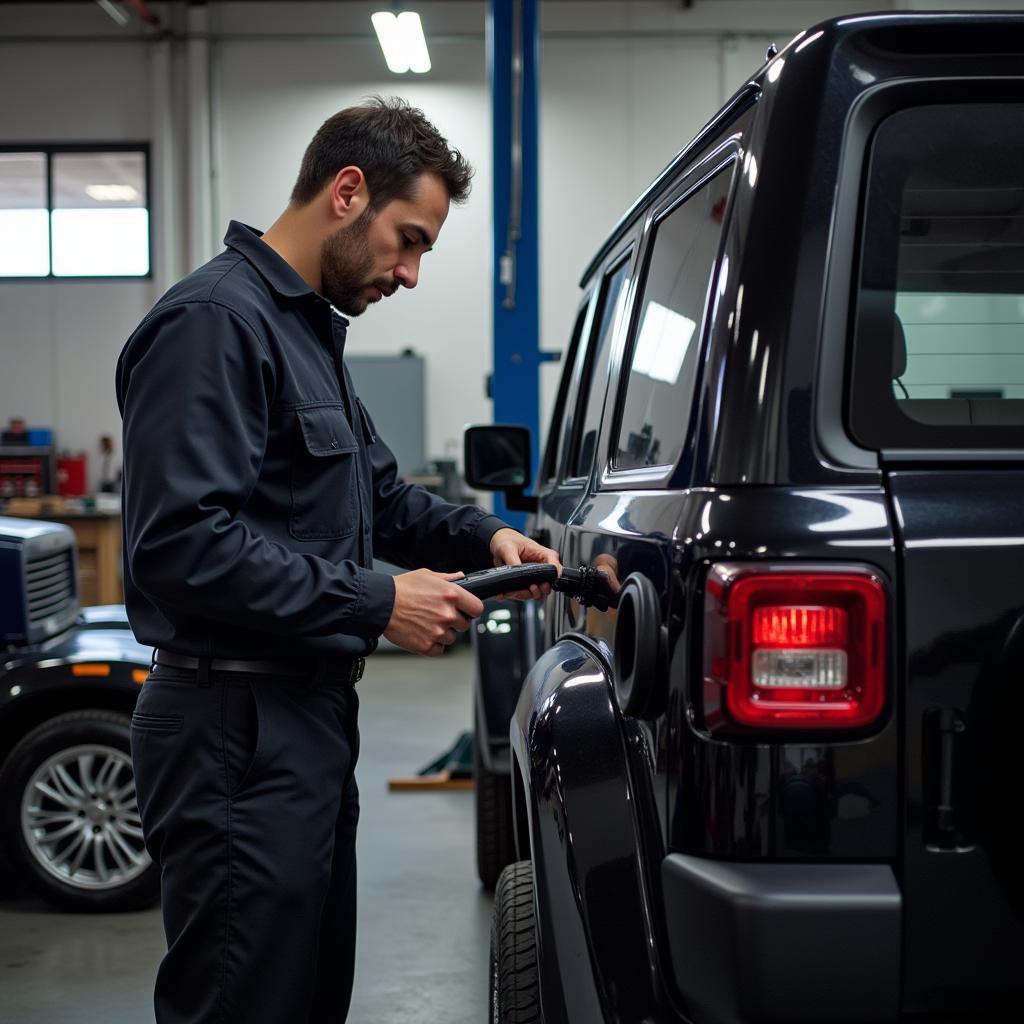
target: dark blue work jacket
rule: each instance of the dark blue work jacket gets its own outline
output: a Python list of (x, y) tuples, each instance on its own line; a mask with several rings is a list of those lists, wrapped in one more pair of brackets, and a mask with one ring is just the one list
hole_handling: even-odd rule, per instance
[(373, 552), (402, 567), (468, 571), (490, 565), (489, 539), (505, 523), (477, 508), (454, 505), (398, 478), (395, 459), (356, 395), (342, 361), (347, 322), (250, 228), (232, 221), (225, 240), (228, 249), (169, 289), (130, 337), (117, 363), (117, 396), (123, 420), (124, 585), (129, 620), (140, 642), (185, 654), (241, 658), (369, 653), (389, 621), (394, 601), (394, 579), (372, 569)]

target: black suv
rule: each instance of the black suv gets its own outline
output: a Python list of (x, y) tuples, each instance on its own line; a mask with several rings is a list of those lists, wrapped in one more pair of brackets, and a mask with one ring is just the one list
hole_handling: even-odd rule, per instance
[(129, 724), (141, 683), (147, 678), (153, 651), (136, 643), (122, 605), (79, 608), (75, 538), (68, 526), (0, 516), (0, 848), (19, 873), (47, 900), (65, 910), (108, 911), (135, 909), (156, 901), (160, 875), (145, 849), (130, 757)]
[[(565, 564), (601, 567), (616, 598), (606, 612), (553, 593), (545, 605), (541, 653), (524, 678), (510, 732), (517, 861), (497, 883), (491, 983), (494, 1022), (889, 1021), (934, 1013), (1019, 1013), (1024, 982), (1024, 831), (1024, 48), (1022, 15), (851, 16), (804, 31), (757, 72), (627, 212), (588, 268), (539, 478), (532, 529), (559, 550)], [(490, 427), (467, 435), (467, 476), (474, 485), (529, 478), (520, 428)], [(508, 615), (478, 633), (478, 648), (514, 634)]]

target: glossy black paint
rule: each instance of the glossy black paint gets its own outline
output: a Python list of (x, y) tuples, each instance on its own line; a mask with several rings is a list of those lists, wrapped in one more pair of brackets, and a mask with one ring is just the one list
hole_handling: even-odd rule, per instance
[[(899, 815), (899, 778), (894, 770), (899, 750), (898, 695), (891, 684), (886, 717), (865, 735), (839, 741), (833, 736), (801, 737), (799, 741), (760, 743), (740, 738), (718, 740), (702, 727), (699, 712), (688, 716), (687, 709), (699, 706), (699, 668), (692, 657), (699, 645), (705, 568), (711, 562), (751, 560), (799, 566), (846, 564), (869, 567), (890, 585), (890, 639), (897, 635), (894, 546), (885, 493), (881, 488), (738, 488), (692, 489), (683, 500), (675, 553), (682, 627), (676, 636), (669, 692), (678, 714), (672, 725), (676, 741), (670, 749), (668, 843), (672, 849), (714, 857), (845, 858), (891, 858), (898, 853)], [(895, 679), (895, 651), (889, 640), (889, 680)]]
[[(902, 887), (906, 903), (905, 999), (908, 1009), (973, 1008), (1021, 986), (1022, 917), (1021, 804), (1024, 778), (1018, 737), (1024, 708), (1021, 685), (1024, 674), (1024, 536), (1021, 471), (980, 467), (940, 472), (908, 469), (890, 473), (905, 593), (906, 741), (903, 750), (906, 780)], [(950, 774), (950, 791), (942, 796), (943, 759)], [(944, 752), (942, 714), (952, 719)]]
[[(40, 722), (68, 710), (87, 707), (118, 708), (130, 714), (141, 686), (133, 673), (150, 670), (152, 650), (137, 643), (130, 629), (123, 606), (105, 606), (101, 608), (83, 610), (76, 627), (47, 643), (0, 654), (0, 762), (23, 735)], [(107, 676), (74, 675), (74, 666), (81, 663), (108, 665), (110, 670)]]
[(659, 861), (655, 853), (642, 847), (643, 827), (656, 828), (656, 798), (643, 777), (636, 781), (631, 772), (638, 752), (624, 733), (608, 684), (608, 666), (599, 652), (585, 640), (566, 639), (548, 650), (535, 665), (524, 686), (511, 730), (513, 752), (527, 779), (530, 839), (537, 891), (539, 964), (543, 976), (542, 1003), (546, 1023), (609, 1020), (673, 1020), (671, 1002), (661, 983), (661, 958), (668, 955), (666, 938), (649, 912)]
[[(671, 964), (661, 866), (668, 855), (771, 864), (885, 865), (900, 886), (899, 923), (892, 933), (903, 1013), (992, 1008), (1022, 995), (1019, 965), (1024, 955), (1021, 804), (1024, 781), (1018, 738), (1024, 695), (1024, 535), (1024, 463), (961, 452), (959, 464), (864, 450), (851, 441), (844, 423), (844, 379), (864, 156), (872, 124), (896, 103), (1021, 92), (1024, 17), (996, 14), (855, 16), (808, 29), (781, 51), (649, 190), (601, 250), (584, 279), (583, 338), (589, 335), (600, 275), (626, 251), (631, 255), (626, 305), (615, 333), (598, 460), (585, 480), (565, 475), (581, 376), (579, 365), (568, 367), (563, 420), (555, 423), (535, 521), (567, 564), (593, 563), (623, 580), (636, 572), (648, 578), (661, 598), (659, 652), (650, 708), (625, 717), (615, 700), (616, 610), (583, 609), (558, 594), (546, 603), (545, 652), (526, 679), (512, 726), (513, 760), (526, 792), (536, 889), (544, 1019), (550, 1021), (690, 1021), (690, 1008)], [(887, 711), (871, 729), (848, 735), (715, 736), (702, 724), (701, 621), (706, 570), (719, 561), (866, 566), (884, 582), (888, 598)], [(706, 311), (696, 406), (684, 455), (669, 476), (615, 474), (607, 462), (625, 339), (634, 322), (637, 286), (654, 214), (698, 175), (731, 159), (736, 164), (723, 240)], [(854, 983), (857, 963), (835, 964), (837, 982)], [(756, 1019), (806, 1019), (795, 991), (788, 1013)], [(814, 1020), (845, 1019), (840, 1004)]]

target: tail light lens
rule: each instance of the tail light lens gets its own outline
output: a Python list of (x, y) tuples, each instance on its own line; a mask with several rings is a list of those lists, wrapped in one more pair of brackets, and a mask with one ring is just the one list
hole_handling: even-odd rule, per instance
[(877, 721), (885, 707), (887, 594), (878, 578), (867, 569), (856, 567), (800, 569), (759, 564), (713, 565), (708, 577), (705, 600), (704, 664), (704, 718), (711, 729), (733, 726), (761, 729), (857, 729)]

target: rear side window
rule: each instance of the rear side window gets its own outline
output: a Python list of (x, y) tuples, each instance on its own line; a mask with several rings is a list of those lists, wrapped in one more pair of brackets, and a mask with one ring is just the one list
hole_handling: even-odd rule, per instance
[(560, 467), (564, 441), (562, 428), (568, 395), (579, 352), (580, 341), (586, 319), (589, 303), (589, 298), (582, 306), (578, 312), (561, 377), (550, 424), (547, 444), (542, 467), (541, 480), (546, 481), (554, 479)]
[(906, 109), (889, 116), (877, 130), (870, 154), (851, 388), (850, 418), (854, 437), (871, 448), (1020, 447), (1024, 442), (1024, 103), (939, 105)]
[(569, 475), (575, 479), (589, 475), (597, 444), (606, 389), (612, 334), (626, 296), (630, 258), (627, 253), (606, 275), (603, 282), (599, 308), (579, 396), (579, 403)]
[(695, 191), (657, 224), (643, 290), (643, 299), (626, 362), (629, 367), (612, 466), (616, 471), (676, 464), (687, 435), (701, 340), (701, 329), (709, 287), (718, 254), (731, 175), (725, 169)]

